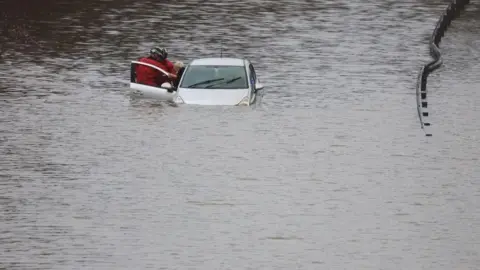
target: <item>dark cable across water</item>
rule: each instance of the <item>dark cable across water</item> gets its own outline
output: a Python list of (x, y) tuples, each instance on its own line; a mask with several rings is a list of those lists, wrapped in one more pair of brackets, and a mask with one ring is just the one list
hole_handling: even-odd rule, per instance
[[(439, 48), (439, 43), (453, 20), (459, 16), (460, 11), (464, 9), (466, 5), (470, 3), (470, 0), (454, 0), (449, 5), (441, 16), (437, 23), (430, 40), (430, 55), (434, 60), (422, 67), (419, 73), (416, 91), (417, 107), (421, 128), (425, 130), (425, 126), (430, 126), (430, 123), (424, 121), (423, 117), (427, 117), (429, 114), (426, 110), (428, 106), (427, 95), (427, 79), (428, 75), (441, 66), (443, 62)], [(426, 136), (432, 136), (431, 133), (426, 132)]]

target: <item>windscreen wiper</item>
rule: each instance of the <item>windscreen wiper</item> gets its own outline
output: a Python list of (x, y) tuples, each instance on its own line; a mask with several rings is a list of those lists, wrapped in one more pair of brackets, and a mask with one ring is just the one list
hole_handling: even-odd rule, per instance
[(191, 88), (195, 86), (207, 83), (210, 83), (222, 80), (224, 80), (224, 78), (221, 78), (217, 79), (212, 79), (199, 82), (196, 83), (189, 86), (187, 86), (187, 88)]
[[(228, 84), (233, 83), (233, 82), (238, 80), (242, 78), (243, 77), (236, 77), (234, 78), (233, 78), (225, 82), (224, 83), (224, 84)], [(209, 85), (204, 88), (210, 88), (216, 85), (219, 85), (217, 84), (211, 84), (213, 85)]]

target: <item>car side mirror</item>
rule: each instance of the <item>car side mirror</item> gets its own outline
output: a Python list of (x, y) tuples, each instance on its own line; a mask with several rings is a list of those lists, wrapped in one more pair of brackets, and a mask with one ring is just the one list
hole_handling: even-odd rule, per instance
[(173, 88), (171, 84), (168, 82), (164, 82), (161, 86), (161, 88), (165, 89), (170, 90)]
[(260, 83), (256, 83), (255, 86), (255, 90), (259, 91), (257, 90), (261, 90), (265, 87)]

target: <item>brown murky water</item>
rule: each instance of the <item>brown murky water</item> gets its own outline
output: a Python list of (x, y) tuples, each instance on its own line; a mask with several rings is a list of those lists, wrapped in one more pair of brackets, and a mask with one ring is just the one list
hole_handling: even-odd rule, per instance
[[(454, 22), (441, 44), (445, 65), (429, 77), (429, 98), (433, 137), (425, 137), (419, 125), (414, 96), (418, 68), (429, 60), (427, 41), (447, 1), (372, 1), (368, 0), (330, 1), (253, 1), (212, 3), (203, 1), (144, 2), (86, 0), (51, 3), (3, 2), (0, 78), (0, 269), (477, 269), (480, 264), (479, 138), (480, 58), (479, 2), (473, 1), (461, 18)], [(147, 52), (152, 45), (167, 46), (172, 59), (187, 61), (194, 58), (218, 55), (222, 39), (225, 55), (251, 58), (266, 89), (262, 102), (254, 108), (169, 106), (149, 101), (131, 100), (128, 95), (129, 62)]]

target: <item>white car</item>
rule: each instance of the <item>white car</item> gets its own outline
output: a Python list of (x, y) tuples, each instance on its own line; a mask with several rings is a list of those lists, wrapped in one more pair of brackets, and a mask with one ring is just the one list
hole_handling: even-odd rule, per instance
[[(235, 58), (202, 58), (193, 60), (185, 69), (176, 92), (177, 95), (173, 102), (180, 103), (202, 105), (251, 105), (256, 102), (258, 92), (264, 88), (257, 77), (253, 66), (247, 59)], [(164, 83), (161, 88), (168, 89), (173, 89), (169, 83)]]
[(177, 89), (176, 89), (169, 83), (163, 83), (160, 88), (137, 83), (134, 71), (135, 65), (141, 64), (154, 68), (166, 74), (166, 72), (153, 65), (136, 61), (132, 61), (130, 86), (138, 96), (187, 104), (206, 105), (252, 105), (257, 101), (258, 92), (264, 88), (257, 77), (253, 66), (248, 59), (234, 58), (201, 58), (193, 61), (185, 68)]

